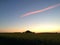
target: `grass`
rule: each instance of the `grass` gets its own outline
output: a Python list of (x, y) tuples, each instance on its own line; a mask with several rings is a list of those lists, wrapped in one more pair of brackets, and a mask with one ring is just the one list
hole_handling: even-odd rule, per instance
[(0, 45), (13, 45), (11, 44), (16, 45), (60, 45), (60, 33), (0, 33)]

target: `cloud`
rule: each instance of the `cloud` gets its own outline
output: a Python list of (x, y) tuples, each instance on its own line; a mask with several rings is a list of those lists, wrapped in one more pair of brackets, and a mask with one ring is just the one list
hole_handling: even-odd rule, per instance
[(39, 10), (38, 10), (31, 12), (26, 13), (21, 16), (22, 17), (28, 16), (34, 14), (43, 12), (51, 9), (56, 7), (60, 6), (60, 4), (55, 4), (57, 5), (50, 6), (46, 8)]

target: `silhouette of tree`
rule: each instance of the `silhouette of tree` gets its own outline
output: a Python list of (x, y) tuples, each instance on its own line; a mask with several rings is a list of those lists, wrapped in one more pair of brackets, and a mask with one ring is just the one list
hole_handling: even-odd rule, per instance
[(28, 30), (26, 31), (24, 32), (26, 33), (32, 33), (32, 32)]
[(34, 35), (34, 32), (29, 31), (31, 30), (27, 30), (24, 32), (22, 33), (33, 33)]

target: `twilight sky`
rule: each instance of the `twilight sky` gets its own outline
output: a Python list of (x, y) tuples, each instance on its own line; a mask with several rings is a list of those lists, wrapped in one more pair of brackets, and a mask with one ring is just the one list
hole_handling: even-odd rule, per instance
[[(34, 32), (60, 32), (60, 0), (0, 0), (0, 32), (22, 32), (26, 30), (30, 30)], [(51, 8), (52, 7), (54, 8)], [(24, 17), (21, 17), (22, 16)]]

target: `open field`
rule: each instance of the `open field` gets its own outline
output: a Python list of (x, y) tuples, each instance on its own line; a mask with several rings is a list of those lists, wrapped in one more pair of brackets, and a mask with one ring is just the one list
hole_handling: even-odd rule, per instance
[(11, 44), (16, 45), (60, 45), (60, 33), (0, 33), (0, 45), (13, 45)]

